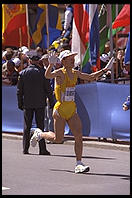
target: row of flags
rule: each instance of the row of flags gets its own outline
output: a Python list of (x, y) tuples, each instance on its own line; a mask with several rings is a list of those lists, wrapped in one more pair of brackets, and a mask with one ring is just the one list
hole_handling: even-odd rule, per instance
[[(92, 66), (93, 71), (95, 71), (100, 68), (100, 60), (99, 56), (103, 53), (105, 44), (108, 39), (110, 40), (109, 27), (108, 12), (107, 7), (103, 5), (99, 14), (98, 11), (98, 5), (96, 4), (74, 4), (74, 17), (73, 21), (72, 40), (72, 51), (76, 51), (78, 48), (78, 56), (75, 57), (75, 60), (76, 64), (81, 63), (82, 71), (84, 68), (84, 71), (90, 72), (91, 66)], [(130, 4), (127, 4), (123, 5), (119, 4), (118, 8), (119, 14), (120, 15), (116, 16), (116, 5), (112, 3), (111, 7), (112, 19), (113, 24), (112, 25), (112, 35), (113, 35), (120, 31), (125, 27), (129, 25), (130, 25)], [(123, 24), (123, 20), (124, 18), (124, 22)], [(87, 65), (87, 69), (85, 69), (86, 67)]]
[[(20, 47), (20, 45), (30, 47), (33, 43), (34, 47), (35, 47), (39, 46), (44, 48), (48, 48), (49, 47), (47, 41), (49, 37), (49, 45), (59, 36), (60, 36), (62, 29), (61, 18), (58, 9), (58, 4), (38, 4), (36, 20), (33, 31), (29, 33), (28, 31), (29, 29), (28, 25), (27, 4), (2, 4), (2, 44), (5, 46), (13, 46)], [(30, 41), (30, 46), (28, 46), (28, 43), (29, 39)], [(47, 27), (47, 23), (48, 25), (48, 30)]]
[[(28, 29), (29, 31), (27, 16), (27, 4), (2, 4), (2, 41), (3, 45), (20, 47), (21, 46), (27, 46), (29, 42), (31, 44), (35, 47), (39, 46), (45, 48), (46, 48), (56, 39), (60, 36), (62, 30), (62, 26), (61, 19), (58, 9), (58, 4), (38, 4), (37, 13), (34, 29), (29, 34)], [(73, 24), (72, 35), (72, 41), (71, 50), (79, 53), (76, 57), (75, 62), (82, 64), (82, 68), (89, 62), (92, 66), (96, 68), (100, 68), (100, 61), (99, 57), (103, 50), (104, 45), (108, 39), (106, 35), (108, 34), (109, 25), (105, 15), (107, 16), (107, 10), (105, 7), (102, 9), (102, 13), (98, 13), (98, 4), (74, 4)], [(120, 7), (119, 14), (113, 17), (114, 10), (115, 8), (115, 4), (112, 4), (112, 28), (117, 31), (119, 27), (120, 28), (130, 25), (130, 4), (124, 4)], [(103, 22), (105, 24), (102, 26)], [(129, 51), (129, 47), (127, 51), (125, 52)]]

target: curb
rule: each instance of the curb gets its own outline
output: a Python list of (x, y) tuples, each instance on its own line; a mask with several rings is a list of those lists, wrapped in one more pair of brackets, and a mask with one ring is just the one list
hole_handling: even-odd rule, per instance
[[(95, 147), (96, 148), (110, 149), (117, 150), (126, 151), (130, 151), (130, 146), (129, 141), (127, 144), (119, 143), (103, 142), (96, 140), (98, 138), (94, 139), (90, 138), (85, 138), (84, 136), (83, 141), (83, 146)], [(23, 139), (22, 134), (16, 135), (17, 134), (2, 133), (2, 138), (7, 139), (21, 140)], [(63, 144), (69, 145), (73, 145), (74, 143), (74, 138), (70, 136), (65, 136), (64, 138), (64, 142)], [(46, 143), (51, 144), (53, 143), (49, 143), (48, 142)]]
[[(88, 142), (83, 141), (83, 146), (85, 146), (97, 148), (110, 149), (117, 150), (126, 151), (130, 151), (130, 146), (128, 145), (122, 145), (113, 143), (105, 142), (91, 141), (86, 141)], [(71, 141), (66, 142), (68, 141), (64, 142), (64, 144), (74, 144), (74, 141), (69, 140)]]

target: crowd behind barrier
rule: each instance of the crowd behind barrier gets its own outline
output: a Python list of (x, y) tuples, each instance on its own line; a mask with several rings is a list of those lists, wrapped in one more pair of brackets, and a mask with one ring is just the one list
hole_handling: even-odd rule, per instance
[[(78, 112), (82, 122), (83, 130), (83, 136), (96, 137), (112, 138), (130, 141), (130, 110), (123, 112), (122, 105), (124, 101), (130, 93), (130, 84), (117, 84), (97, 82), (87, 84), (81, 84), (76, 86), (76, 100)], [(2, 132), (10, 132), (23, 133), (23, 112), (17, 109), (17, 105), (16, 86), (2, 86)], [(66, 125), (65, 131), (65, 135), (70, 135), (72, 134)], [(35, 128), (35, 123), (34, 126)]]

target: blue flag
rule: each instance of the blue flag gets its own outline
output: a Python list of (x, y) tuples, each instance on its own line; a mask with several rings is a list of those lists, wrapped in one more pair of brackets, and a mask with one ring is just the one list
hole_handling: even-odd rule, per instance
[[(46, 26), (46, 4), (38, 4), (37, 14), (36, 19), (36, 21), (34, 29), (32, 36), (33, 41), (36, 47), (39, 46), (43, 48), (47, 48), (50, 46), (47, 46), (47, 32), (49, 35), (49, 45), (60, 36), (62, 29), (61, 19), (58, 10), (58, 5), (56, 4), (47, 4), (48, 6), (48, 28)], [(47, 30), (47, 28), (48, 29), (48, 33)]]
[(130, 33), (129, 31), (129, 35), (127, 43), (125, 56), (124, 59), (125, 64), (130, 64)]

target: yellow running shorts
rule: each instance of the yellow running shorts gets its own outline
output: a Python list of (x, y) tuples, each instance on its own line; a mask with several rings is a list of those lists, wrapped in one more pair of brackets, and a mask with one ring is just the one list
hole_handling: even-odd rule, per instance
[(61, 104), (58, 100), (58, 103), (57, 101), (54, 107), (54, 110), (57, 110), (60, 116), (66, 120), (68, 120), (75, 114), (76, 110), (76, 105), (74, 101), (63, 101)]

